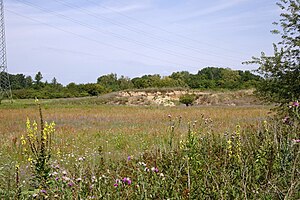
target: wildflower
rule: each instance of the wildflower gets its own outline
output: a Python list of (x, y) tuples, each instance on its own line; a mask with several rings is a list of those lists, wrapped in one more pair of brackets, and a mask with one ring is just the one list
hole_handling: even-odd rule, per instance
[(300, 139), (294, 139), (292, 140), (294, 144), (295, 143), (296, 145), (296, 143), (300, 143)]
[(69, 187), (73, 187), (74, 185), (74, 183), (73, 182), (69, 182), (68, 185)]
[(66, 182), (70, 180), (70, 178), (65, 176), (63, 176), (62, 179)]
[(122, 179), (123, 183), (127, 184), (126, 183), (129, 185), (131, 185), (132, 181), (128, 178), (126, 177)]
[(172, 117), (171, 114), (168, 114), (168, 118), (171, 118)]
[(130, 161), (131, 160), (131, 156), (128, 156), (127, 159), (127, 161)]
[(83, 180), (81, 178), (77, 178), (76, 180), (77, 182), (81, 182)]
[(62, 173), (64, 176), (68, 174), (67, 173), (64, 169), (64, 171), (62, 171)]
[(145, 167), (147, 165), (143, 162), (138, 162), (138, 164)]
[(45, 191), (47, 190), (42, 189), (40, 192), (44, 194), (48, 193)]
[(295, 107), (299, 107), (299, 102), (297, 101), (295, 102), (293, 102), (292, 106)]
[(159, 176), (163, 179), (161, 180), (165, 180), (165, 177), (163, 173), (160, 173)]
[(116, 179), (115, 182), (116, 183), (112, 186), (117, 187), (118, 187), (120, 182), (121, 182), (120, 179)]
[(59, 179), (59, 177), (56, 177), (55, 180), (58, 181)]
[(150, 170), (147, 166), (144, 170), (145, 172), (149, 172)]
[(85, 159), (85, 157), (81, 157), (77, 160), (82, 161), (86, 160)]
[(229, 157), (232, 157), (233, 152), (232, 149), (232, 141), (230, 140), (227, 141), (228, 147), (227, 146)]
[(152, 167), (151, 170), (153, 172), (158, 173), (159, 171), (157, 167)]
[(283, 123), (288, 124), (290, 120), (290, 118), (291, 117), (287, 116), (283, 118), (282, 121)]
[(97, 176), (93, 176), (91, 177), (92, 183), (97, 182), (96, 177)]

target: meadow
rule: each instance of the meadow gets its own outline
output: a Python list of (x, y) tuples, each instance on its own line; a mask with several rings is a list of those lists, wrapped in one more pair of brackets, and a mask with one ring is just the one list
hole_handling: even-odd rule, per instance
[[(11, 105), (7, 103), (0, 105), (0, 145), (0, 195), (1, 199), (105, 199), (300, 199), (299, 146), (294, 140), (299, 136), (297, 124), (286, 125), (272, 119), (273, 114), (268, 106), (197, 106), (193, 107), (125, 106), (82, 104), (70, 104), (48, 101), (40, 101), (44, 122), (41, 122), (38, 106), (32, 101), (22, 101)], [(36, 154), (32, 151), (32, 142), (36, 148)], [(43, 138), (41, 129), (48, 133)], [(44, 127), (39, 125), (48, 122)]]

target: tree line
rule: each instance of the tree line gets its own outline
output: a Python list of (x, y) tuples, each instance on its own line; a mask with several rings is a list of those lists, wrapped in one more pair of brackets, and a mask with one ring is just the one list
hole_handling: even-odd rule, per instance
[(35, 97), (43, 99), (81, 97), (92, 96), (96, 96), (107, 93), (112, 92), (130, 89), (162, 88), (172, 88), (179, 87), (189, 89), (208, 89), (212, 90), (223, 89), (233, 90), (253, 88), (258, 85), (261, 80), (260, 76), (254, 74), (249, 71), (233, 70), (229, 68), (206, 67), (200, 70), (195, 75), (187, 71), (175, 72), (168, 76), (162, 76), (158, 74), (150, 75), (145, 75), (140, 77), (130, 78), (123, 76), (118, 77), (117, 74), (113, 73), (101, 76), (98, 78), (96, 83), (78, 84), (72, 82), (65, 86), (58, 82), (58, 80), (54, 77), (51, 82), (43, 81), (43, 76), (41, 72), (37, 73), (34, 78), (21, 74), (9, 74), (9, 76), (13, 93), (13, 97), (18, 99), (35, 98)]

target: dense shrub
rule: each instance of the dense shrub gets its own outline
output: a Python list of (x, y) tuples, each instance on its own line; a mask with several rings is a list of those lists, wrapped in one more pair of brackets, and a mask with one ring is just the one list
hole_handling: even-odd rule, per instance
[(193, 103), (196, 99), (196, 95), (192, 94), (184, 94), (186, 95), (181, 95), (179, 99), (179, 102), (186, 105), (187, 106), (189, 106), (193, 104)]

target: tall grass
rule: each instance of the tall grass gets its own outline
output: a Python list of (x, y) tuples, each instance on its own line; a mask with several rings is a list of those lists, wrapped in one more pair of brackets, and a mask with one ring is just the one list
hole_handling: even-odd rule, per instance
[[(267, 112), (261, 108), (207, 108), (200, 111), (194, 108), (183, 109), (183, 108), (168, 109), (120, 107), (76, 108), (53, 108), (44, 110), (45, 121), (56, 121), (56, 131), (53, 135), (49, 164), (49, 171), (43, 185), (35, 184), (36, 172), (24, 151), (24, 147), (19, 139), (13, 142), (6, 139), (5, 145), (1, 147), (0, 198), (39, 199), (187, 199), (300, 199), (300, 163), (299, 159), (300, 145), (295, 139), (299, 138), (299, 127), (297, 123), (292, 124), (270, 119), (260, 119), (259, 113)], [(29, 113), (31, 118), (38, 117), (31, 114), (34, 109), (30, 108), (24, 114)], [(11, 117), (15, 116), (13, 112), (20, 114), (18, 110), (9, 110)], [(101, 113), (96, 112), (101, 108)]]

